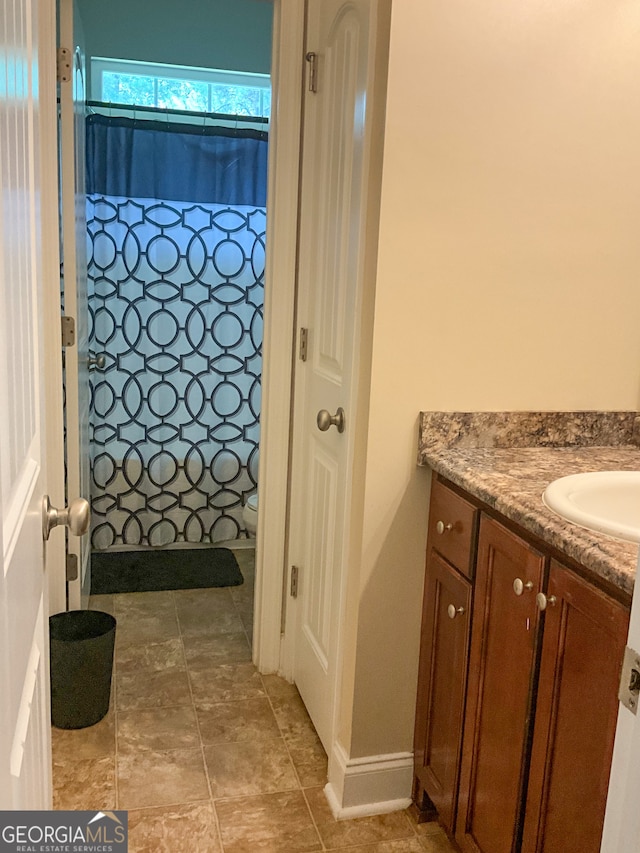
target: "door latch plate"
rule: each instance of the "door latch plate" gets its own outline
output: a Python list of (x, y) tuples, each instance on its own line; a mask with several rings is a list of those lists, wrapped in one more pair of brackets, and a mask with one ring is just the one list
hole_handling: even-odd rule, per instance
[(637, 714), (638, 706), (640, 699), (640, 654), (631, 648), (626, 646), (623, 663), (618, 697), (621, 703), (631, 711), (634, 715)]
[(291, 566), (290, 587), (290, 594), (292, 598), (297, 598), (298, 592), (299, 574), (299, 570), (297, 566)]
[(66, 579), (68, 582), (77, 580), (79, 575), (78, 566), (78, 558), (76, 554), (67, 553), (66, 558)]

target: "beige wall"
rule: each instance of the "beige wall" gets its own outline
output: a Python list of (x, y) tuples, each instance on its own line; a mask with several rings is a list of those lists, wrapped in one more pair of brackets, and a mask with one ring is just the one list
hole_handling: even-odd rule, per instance
[(428, 483), (427, 472), (414, 467), (418, 410), (636, 409), (640, 401), (640, 4), (617, 0), (531, 0), (514, 4), (511, 0), (394, 0), (384, 161), (362, 561), (353, 669), (346, 674), (349, 707), (343, 706), (343, 733), (351, 757), (411, 750)]

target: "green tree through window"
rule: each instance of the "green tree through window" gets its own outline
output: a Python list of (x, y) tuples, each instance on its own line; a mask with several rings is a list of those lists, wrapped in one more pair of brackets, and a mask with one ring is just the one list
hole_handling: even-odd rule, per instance
[(94, 58), (91, 71), (94, 76), (94, 98), (108, 103), (146, 106), (151, 107), (269, 118), (271, 109), (271, 93), (268, 75), (264, 75), (204, 69), (177, 67), (99, 58)]

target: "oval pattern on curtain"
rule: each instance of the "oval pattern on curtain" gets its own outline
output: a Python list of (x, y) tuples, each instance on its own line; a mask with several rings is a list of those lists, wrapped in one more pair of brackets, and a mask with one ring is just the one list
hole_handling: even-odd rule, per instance
[(91, 355), (105, 354), (105, 368), (92, 370), (92, 544), (95, 549), (125, 546), (218, 542), (243, 535), (242, 508), (246, 496), (256, 490), (259, 445), (265, 252), (267, 133), (93, 116), (87, 118), (87, 207), (90, 338)]

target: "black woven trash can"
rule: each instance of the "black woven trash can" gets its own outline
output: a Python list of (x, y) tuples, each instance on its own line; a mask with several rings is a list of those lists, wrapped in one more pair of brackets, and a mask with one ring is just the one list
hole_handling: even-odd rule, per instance
[(100, 611), (79, 610), (55, 614), (49, 618), (50, 633), (51, 717), (54, 726), (64, 729), (76, 729), (90, 726), (100, 721), (106, 714), (109, 707), (116, 623), (115, 617)]

